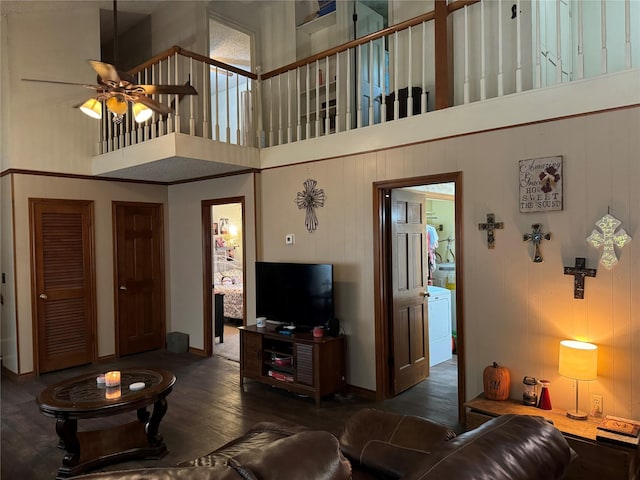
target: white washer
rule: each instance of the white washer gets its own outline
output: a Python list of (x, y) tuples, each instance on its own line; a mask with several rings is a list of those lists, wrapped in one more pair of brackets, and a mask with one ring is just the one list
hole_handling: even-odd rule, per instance
[(451, 318), (451, 293), (448, 289), (435, 286), (428, 286), (429, 295), (428, 300), (429, 343), (429, 365), (433, 366), (443, 362), (452, 358), (452, 341)]

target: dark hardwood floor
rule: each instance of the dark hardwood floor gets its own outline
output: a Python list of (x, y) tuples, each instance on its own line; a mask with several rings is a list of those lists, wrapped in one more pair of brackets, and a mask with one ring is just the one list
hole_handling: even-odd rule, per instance
[[(176, 375), (177, 379), (173, 392), (168, 396), (168, 410), (159, 428), (170, 453), (160, 460), (129, 461), (100, 469), (114, 470), (156, 466), (169, 466), (206, 454), (244, 432), (256, 422), (284, 420), (301, 424), (314, 429), (325, 429), (339, 436), (345, 419), (360, 408), (369, 407), (406, 414), (419, 415), (448, 425), (458, 431), (462, 431), (457, 422), (457, 406), (456, 365), (455, 360), (432, 367), (429, 379), (394, 398), (378, 402), (353, 395), (329, 397), (323, 400), (320, 408), (316, 408), (313, 399), (302, 397), (252, 381), (246, 381), (242, 391), (239, 382), (239, 364), (220, 357), (202, 357), (187, 353), (179, 354), (161, 350), (122, 358), (117, 361), (86, 366), (44, 374), (33, 379), (17, 380), (3, 372), (1, 387), (1, 443), (0, 458), (2, 479), (54, 479), (64, 452), (57, 448), (58, 438), (55, 432), (55, 420), (40, 413), (35, 400), (38, 394), (45, 386), (76, 375), (134, 366), (153, 366), (170, 370)], [(135, 419), (135, 412), (106, 419), (79, 420), (78, 430), (89, 430), (122, 423)]]

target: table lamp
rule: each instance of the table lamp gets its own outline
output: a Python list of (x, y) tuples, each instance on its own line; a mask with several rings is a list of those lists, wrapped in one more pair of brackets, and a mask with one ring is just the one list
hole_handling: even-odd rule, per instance
[(593, 344), (579, 341), (569, 340), (564, 340), (560, 342), (559, 357), (559, 374), (575, 380), (576, 384), (575, 410), (567, 411), (567, 417), (578, 420), (587, 420), (588, 414), (578, 410), (578, 385), (579, 381), (589, 381), (597, 379), (597, 346)]

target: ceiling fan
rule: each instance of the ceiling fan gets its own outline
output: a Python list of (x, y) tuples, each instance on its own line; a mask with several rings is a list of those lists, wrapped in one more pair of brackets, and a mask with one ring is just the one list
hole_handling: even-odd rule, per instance
[[(154, 94), (197, 95), (195, 88), (189, 84), (181, 85), (145, 85), (137, 84), (134, 76), (128, 73), (118, 71), (114, 65), (96, 60), (88, 60), (98, 76), (97, 84), (88, 84), (49, 80), (27, 79), (21, 79), (25, 81), (82, 86), (96, 91), (95, 95), (76, 107), (92, 118), (102, 119), (102, 101), (113, 115), (113, 121), (118, 124), (122, 122), (123, 116), (127, 113), (130, 103), (135, 120), (140, 123), (149, 119), (154, 112), (163, 115), (173, 112), (172, 108), (157, 101), (149, 96)], [(117, 15), (116, 0), (114, 0), (114, 58), (117, 58)]]

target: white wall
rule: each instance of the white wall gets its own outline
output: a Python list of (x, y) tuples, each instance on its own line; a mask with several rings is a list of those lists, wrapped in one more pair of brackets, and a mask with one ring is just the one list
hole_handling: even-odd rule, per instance
[[(640, 242), (633, 241), (619, 252), (621, 261), (611, 272), (597, 265), (601, 251), (587, 245), (586, 238), (609, 208), (632, 237), (640, 236), (640, 162), (640, 107), (415, 144), (405, 147), (262, 171), (260, 178), (259, 214), (262, 261), (318, 261), (335, 263), (336, 312), (348, 337), (348, 383), (364, 388), (375, 390), (372, 182), (456, 171), (463, 171), (463, 210), (462, 224), (464, 235), (457, 248), (464, 261), (464, 277), (456, 279), (466, 287), (464, 299), (467, 394), (469, 399), (482, 391), (482, 368), (496, 361), (511, 369), (511, 397), (518, 398), (523, 391), (517, 379), (527, 375), (551, 380), (554, 406), (567, 409), (573, 406), (572, 382), (557, 375), (558, 342), (565, 338), (583, 338), (600, 345), (599, 378), (580, 388), (582, 401), (588, 401), (588, 393), (603, 394), (605, 413), (632, 418), (640, 417), (640, 377), (635, 367), (640, 359)], [(564, 211), (521, 215), (518, 202), (518, 160), (560, 154), (565, 159)], [(304, 231), (304, 215), (292, 201), (306, 178), (314, 178), (326, 194), (325, 207), (318, 209), (319, 227), (313, 235)], [(588, 267), (599, 267), (596, 279), (586, 278), (586, 299), (573, 299), (573, 278), (563, 275), (563, 266), (573, 265), (576, 257), (586, 257)], [(521, 238), (538, 221), (553, 237), (542, 245), (544, 264), (532, 264), (530, 247)], [(486, 248), (486, 232), (478, 231), (478, 223), (485, 222), (488, 211), (496, 214), (496, 221), (504, 222), (504, 229), (497, 232), (495, 251)], [(284, 246), (285, 233), (296, 233), (296, 245)]]
[(252, 174), (235, 176), (170, 186), (168, 190), (169, 206), (169, 235), (171, 246), (171, 255), (169, 272), (171, 280), (171, 321), (167, 326), (167, 331), (179, 331), (190, 335), (190, 347), (204, 350), (203, 325), (204, 318), (203, 307), (203, 238), (201, 208), (201, 201), (241, 196), (245, 196), (245, 223), (243, 232), (245, 261), (245, 292), (247, 292), (246, 315), (248, 324), (255, 324), (255, 284), (253, 266), (255, 259), (255, 241), (254, 180)]
[(12, 371), (18, 371), (18, 361), (17, 338), (18, 332), (15, 303), (15, 280), (13, 237), (13, 224), (12, 191), (11, 178), (7, 176), (0, 179), (0, 270), (6, 281), (0, 283), (0, 294), (2, 298), (2, 305), (0, 305), (0, 353), (2, 357), (2, 365)]

